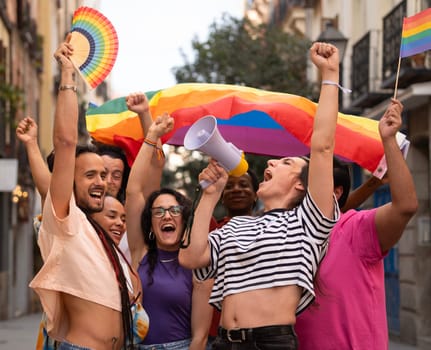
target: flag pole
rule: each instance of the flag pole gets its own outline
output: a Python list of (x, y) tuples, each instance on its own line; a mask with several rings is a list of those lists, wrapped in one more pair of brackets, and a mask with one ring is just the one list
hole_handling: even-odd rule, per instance
[(394, 90), (394, 94), (393, 98), (396, 99), (397, 94), (398, 82), (399, 74), (400, 70), (401, 56), (399, 56), (397, 71), (396, 76), (395, 86)]

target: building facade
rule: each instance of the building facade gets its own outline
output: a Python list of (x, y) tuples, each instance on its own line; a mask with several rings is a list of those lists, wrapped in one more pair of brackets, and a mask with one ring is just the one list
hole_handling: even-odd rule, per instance
[[(41, 211), (39, 198), (32, 179), (25, 149), (15, 136), (15, 129), (19, 120), (26, 116), (31, 116), (38, 123), (39, 143), (42, 155), (46, 157), (52, 149), (52, 128), (59, 77), (57, 64), (53, 57), (54, 51), (64, 39), (70, 29), (74, 11), (83, 4), (83, 0), (0, 0), (0, 231), (0, 320), (19, 316), (39, 309), (40, 305), (37, 297), (28, 287), (29, 282), (40, 267), (41, 261), (33, 229), (33, 217)], [(108, 86), (104, 82), (94, 91), (90, 92), (82, 80), (78, 80), (81, 120), (83, 120), (88, 100), (99, 104), (107, 100)], [(87, 6), (98, 7), (100, 1), (86, 1)], [(81, 122), (82, 136), (85, 141), (85, 123)], [(2, 185), (7, 182), (13, 184), (9, 189)]]
[[(418, 212), (410, 222), (401, 240), (390, 252), (385, 261), (385, 276), (388, 322), (391, 337), (399, 339), (403, 342), (416, 345), (421, 349), (431, 349), (431, 304), (429, 300), (431, 289), (430, 176), (430, 143), (429, 139), (431, 115), (431, 52), (428, 52), (399, 60), (399, 53), (403, 18), (413, 15), (431, 6), (431, 1), (421, 0), (315, 0), (256, 0), (246, 2), (247, 16), (256, 23), (263, 22), (278, 26), (283, 30), (303, 36), (314, 41), (323, 33), (328, 23), (348, 39), (346, 51), (342, 63), (341, 83), (352, 90), (352, 94), (342, 96), (342, 112), (379, 120), (394, 94), (404, 104), (403, 121), (403, 132), (411, 142), (407, 159), (414, 178), (420, 204)], [(376, 206), (390, 201), (389, 188), (383, 188), (374, 195), (374, 201), (366, 205)], [(356, 184), (369, 175), (355, 167)], [(397, 80), (397, 92), (394, 88)]]
[(27, 115), (31, 115), (38, 121), (43, 67), (42, 38), (38, 26), (38, 2), (19, 1), (3, 0), (0, 4), (0, 64), (2, 71), (2, 76), (0, 80), (1, 93), (0, 100), (0, 148), (1, 160), (16, 160), (17, 167), (16, 172), (6, 173), (2, 170), (2, 177), (12, 176), (15, 187), (0, 192), (0, 213), (1, 217), (0, 236), (0, 318), (7, 318), (19, 315), (28, 311), (31, 303), (27, 284), (33, 272), (33, 242), (31, 234), (31, 224), (29, 215), (33, 200), (33, 194), (31, 176), (24, 162), (25, 154), (21, 151), (15, 137), (15, 129), (17, 121)]

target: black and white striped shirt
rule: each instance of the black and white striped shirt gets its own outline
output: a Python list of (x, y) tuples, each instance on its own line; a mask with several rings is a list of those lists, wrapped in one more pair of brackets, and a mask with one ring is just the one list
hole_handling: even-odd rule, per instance
[(209, 238), (211, 253), (211, 262), (209, 266), (195, 270), (196, 277), (200, 280), (215, 278), (214, 285), (209, 302), (220, 310), (223, 298), (229, 295), (253, 290), (290, 285), (297, 285), (304, 288), (297, 310), (297, 315), (308, 306), (314, 299), (313, 279), (320, 261), (326, 252), (329, 234), (339, 217), (339, 210), (335, 199), (335, 211), (333, 220), (323, 216), (308, 192), (301, 204), (292, 210), (276, 209), (269, 211), (258, 217), (240, 216), (232, 218), (226, 225), (210, 233)]

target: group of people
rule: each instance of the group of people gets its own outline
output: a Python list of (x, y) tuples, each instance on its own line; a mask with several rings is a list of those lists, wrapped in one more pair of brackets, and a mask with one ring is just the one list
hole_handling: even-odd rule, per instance
[[(328, 43), (313, 43), (309, 57), (319, 71), (323, 82), (314, 121), (309, 155), (269, 160), (260, 185), (252, 170), (240, 177), (231, 177), (213, 158), (198, 177), (208, 183), (193, 214), (191, 200), (175, 189), (161, 187), (161, 177), (165, 163), (160, 138), (172, 130), (174, 119), (166, 113), (152, 118), (145, 93), (135, 93), (126, 97), (127, 107), (139, 115), (145, 138), (128, 175), (127, 161), (104, 147), (77, 146), (78, 107), (74, 69), (69, 57), (74, 48), (66, 41), (54, 52), (62, 72), (53, 128), (54, 157), (51, 170), (46, 166), (38, 148), (36, 125), (30, 117), (18, 124), (17, 136), (25, 143), (33, 176), (44, 203), (38, 240), (44, 264), (30, 285), (39, 295), (44, 312), (43, 342), (46, 349), (172, 349), (248, 349), (386, 349), (388, 344), (382, 259), (398, 241), (418, 206), (413, 180), (397, 143), (395, 136), (401, 125), (402, 104), (394, 99), (378, 123), (388, 168), (387, 178), (393, 202), (372, 210), (352, 211), (383, 182), (373, 178), (349, 197), (350, 185), (349, 166), (333, 156), (338, 109), (339, 58), (337, 49)], [(217, 223), (212, 215), (220, 198), (227, 209), (227, 216)], [(190, 244), (181, 246), (188, 219), (195, 214), (190, 231)], [(262, 214), (253, 213), (258, 199), (263, 206)]]

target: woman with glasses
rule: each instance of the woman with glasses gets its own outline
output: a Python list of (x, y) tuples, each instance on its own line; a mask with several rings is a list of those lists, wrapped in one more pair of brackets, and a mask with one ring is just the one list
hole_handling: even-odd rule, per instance
[[(192, 270), (181, 267), (178, 261), (179, 248), (187, 220), (191, 212), (191, 201), (179, 192), (168, 188), (159, 188), (164, 162), (164, 158), (159, 138), (173, 129), (173, 119), (167, 114), (156, 118), (149, 128), (144, 141), (131, 169), (126, 192), (126, 208), (127, 232), (133, 267), (138, 270), (142, 285), (143, 295), (143, 305), (149, 316), (150, 322), (149, 331), (143, 342), (138, 345), (138, 349), (205, 349), (209, 327), (212, 315), (212, 308), (208, 305), (211, 283), (199, 283), (193, 277)], [(148, 101), (144, 93), (127, 96), (127, 103), (130, 110), (146, 114), (149, 119)]]

